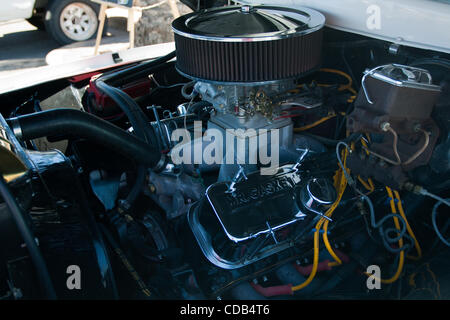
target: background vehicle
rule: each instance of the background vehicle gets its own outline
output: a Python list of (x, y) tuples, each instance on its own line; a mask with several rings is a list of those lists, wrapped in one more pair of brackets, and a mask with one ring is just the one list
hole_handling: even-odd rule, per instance
[(11, 0), (13, 1), (2, 0), (0, 8), (0, 21), (5, 21), (17, 19), (26, 19), (32, 24), (41, 29), (45, 29), (55, 40), (61, 44), (66, 44), (79, 41), (84, 41), (95, 37), (98, 26), (98, 19), (99, 5), (88, 0), (38, 0), (34, 1), (22, 0)]

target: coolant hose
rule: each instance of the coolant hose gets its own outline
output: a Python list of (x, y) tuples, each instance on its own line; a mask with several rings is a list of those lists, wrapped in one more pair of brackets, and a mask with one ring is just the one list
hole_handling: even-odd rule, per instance
[(158, 149), (108, 122), (88, 113), (71, 109), (55, 109), (21, 116), (16, 118), (12, 118), (8, 120), (16, 135), (20, 139), (29, 140), (41, 137), (52, 136), (65, 136), (69, 135), (86, 139), (92, 142), (106, 147), (156, 171), (163, 169), (166, 163), (166, 157), (160, 153)]
[[(100, 91), (107, 95), (116, 102), (117, 106), (124, 112), (131, 124), (136, 135), (148, 143), (153, 145), (157, 145), (157, 140), (154, 134), (147, 118), (145, 114), (139, 106), (131, 97), (121, 90), (106, 84), (102, 78), (97, 79), (95, 84)], [(119, 203), (125, 211), (131, 207), (139, 195), (145, 183), (147, 171), (144, 165), (140, 164), (137, 168), (136, 175), (136, 179), (130, 191), (125, 200)]]
[[(156, 146), (158, 143), (152, 128), (146, 115), (134, 100), (121, 89), (114, 87), (126, 83), (129, 78), (138, 76), (144, 72), (146, 76), (154, 70), (158, 68), (166, 62), (172, 59), (176, 56), (176, 52), (174, 51), (165, 56), (128, 68), (103, 75), (94, 82), (97, 88), (116, 102), (117, 106), (125, 113), (131, 124), (136, 135), (148, 143)], [(134, 203), (142, 189), (143, 185), (145, 184), (147, 171), (145, 166), (141, 164), (137, 166), (136, 179), (125, 201), (121, 202), (123, 209), (127, 209)]]
[(129, 120), (132, 126), (134, 131), (138, 137), (145, 141), (149, 143), (154, 143), (156, 140), (153, 133), (147, 117), (146, 115), (133, 99), (123, 91), (117, 88), (111, 86), (105, 83), (102, 78), (98, 78), (95, 83), (98, 89), (105, 94), (110, 97), (125, 114)]

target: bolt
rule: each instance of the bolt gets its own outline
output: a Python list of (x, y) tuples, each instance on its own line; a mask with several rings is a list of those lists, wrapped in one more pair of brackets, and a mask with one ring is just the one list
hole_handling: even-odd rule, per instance
[(389, 53), (393, 55), (397, 55), (399, 51), (400, 47), (400, 45), (395, 43), (392, 43), (389, 47), (388, 52), (389, 50)]
[(13, 288), (12, 291), (12, 293), (15, 299), (17, 300), (22, 298), (23, 296), (22, 291), (18, 288)]
[(380, 129), (385, 132), (389, 130), (390, 127), (390, 123), (388, 122), (384, 122), (380, 124)]
[(418, 123), (414, 125), (413, 128), (414, 132), (418, 132), (421, 128), (421, 124), (419, 123)]
[(267, 282), (268, 280), (267, 276), (263, 276), (263, 282)]
[(414, 184), (410, 182), (405, 182), (403, 186), (404, 189), (408, 191), (412, 191), (414, 188)]
[(387, 163), (383, 160), (380, 160), (379, 162), (379, 166), (383, 168), (386, 168), (387, 167)]

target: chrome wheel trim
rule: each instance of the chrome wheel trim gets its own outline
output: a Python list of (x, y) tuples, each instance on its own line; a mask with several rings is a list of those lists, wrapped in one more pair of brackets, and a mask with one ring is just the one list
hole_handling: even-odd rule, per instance
[(83, 3), (79, 2), (75, 2), (66, 6), (62, 11), (60, 17), (60, 25), (61, 29), (65, 36), (74, 41), (82, 41), (90, 39), (96, 32), (98, 27), (98, 23), (97, 14), (92, 7)]

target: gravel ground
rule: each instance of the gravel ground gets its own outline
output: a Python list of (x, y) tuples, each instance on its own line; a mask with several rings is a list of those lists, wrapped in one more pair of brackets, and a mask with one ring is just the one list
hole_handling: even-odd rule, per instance
[[(169, 42), (173, 41), (173, 35), (171, 27), (171, 23), (174, 19), (168, 3), (164, 3), (163, 5), (149, 10), (143, 11), (143, 14), (140, 20), (135, 27), (135, 46), (143, 46), (152, 44)], [(177, 2), (177, 6), (181, 15), (192, 12), (190, 8), (178, 1)], [(160, 2), (162, 0), (137, 0), (139, 6), (143, 7)]]

